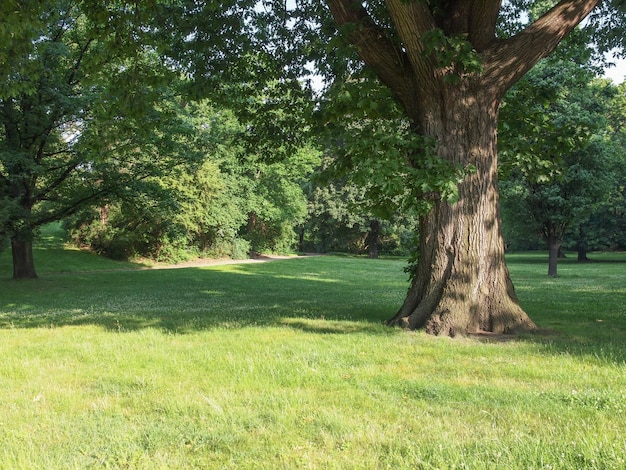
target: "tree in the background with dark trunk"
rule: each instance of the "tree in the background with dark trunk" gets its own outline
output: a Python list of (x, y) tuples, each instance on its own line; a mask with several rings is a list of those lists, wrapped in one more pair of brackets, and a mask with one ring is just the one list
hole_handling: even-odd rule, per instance
[[(10, 240), (13, 257), (13, 278), (18, 279), (37, 278), (33, 254), (33, 241), (40, 226), (51, 222), (61, 220), (89, 204), (95, 204), (107, 196), (127, 194), (139, 191), (143, 180), (171, 166), (177, 158), (190, 158), (173, 151), (185, 130), (176, 119), (178, 103), (172, 96), (174, 89), (169, 87), (169, 73), (141, 36), (130, 31), (140, 32), (127, 17), (128, 9), (91, 5), (91, 18), (82, 10), (83, 4), (64, 0), (49, 0), (22, 12), (14, 28), (23, 28), (17, 38), (4, 44), (1, 53), (6, 59), (0, 72), (0, 197), (4, 204), (0, 237)], [(126, 31), (128, 37), (120, 46), (119, 37)]]
[(591, 52), (577, 43), (576, 51), (563, 58), (558, 55), (543, 62), (519, 82), (507, 96), (501, 114), (501, 153), (505, 211), (513, 214), (538, 233), (546, 244), (548, 251), (548, 276), (558, 276), (558, 259), (563, 257), (563, 244), (568, 232), (585, 223), (613, 187), (612, 145), (607, 132), (607, 120), (609, 101), (617, 88), (604, 80), (594, 80), (595, 71), (589, 62)]
[(374, 259), (378, 258), (379, 254), (379, 249), (381, 226), (379, 219), (371, 219), (369, 226), (369, 230), (366, 241), (368, 250), (368, 257)]

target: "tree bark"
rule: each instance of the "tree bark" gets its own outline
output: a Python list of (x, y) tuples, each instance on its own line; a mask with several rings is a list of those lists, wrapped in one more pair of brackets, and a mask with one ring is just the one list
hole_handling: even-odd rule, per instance
[(566, 230), (566, 225), (555, 223), (549, 220), (544, 223), (541, 231), (541, 235), (547, 245), (549, 255), (548, 268), (548, 276), (557, 277), (558, 275), (558, 259), (560, 258), (563, 236)]
[[(496, 20), (502, 2), (489, 0), (437, 3), (437, 11), (426, 1), (387, 0), (385, 4), (391, 19), (390, 29), (386, 29), (368, 13), (365, 2), (349, 0), (325, 0), (338, 27), (348, 26), (349, 38), (364, 62), (395, 95), (416, 133), (433, 138), (438, 143), (437, 152), (442, 159), (463, 167), (473, 166), (476, 170), (458, 185), (459, 199), (455, 205), (442, 200), (435, 194), (432, 198), (433, 209), (420, 220), (420, 241), (418, 267), (403, 306), (388, 323), (413, 329), (422, 328), (433, 334), (455, 336), (484, 330), (500, 334), (537, 328), (519, 305), (504, 259), (504, 244), (500, 230), (496, 137), (499, 104), (507, 90), (540, 60), (553, 51), (561, 40), (595, 7), (599, 0), (563, 0), (515, 36), (504, 40), (496, 38)], [(428, 34), (438, 31), (450, 38), (466, 37), (481, 61), (481, 70), (465, 72), (462, 63), (451, 64), (439, 60), (435, 52), (446, 47), (444, 43), (435, 48), (428, 47), (423, 40)]]
[(13, 279), (19, 280), (22, 279), (34, 279), (38, 277), (35, 269), (33, 253), (33, 244), (32, 237), (16, 237), (18, 236), (12, 238), (11, 242), (12, 248), (13, 270)]
[(452, 204), (434, 196), (432, 210), (419, 221), (420, 245), (417, 271), (403, 306), (388, 323), (412, 329), (422, 328), (428, 333), (453, 336), (486, 331), (498, 333), (509, 333), (532, 330), (537, 328), (519, 305), (504, 259), (504, 243), (500, 230), (500, 214), (497, 173), (496, 133), (498, 104), (491, 98), (459, 85), (454, 92), (459, 95), (450, 101), (439, 121), (431, 120), (429, 131), (437, 137), (439, 142), (438, 152), (440, 157), (457, 164), (474, 166), (476, 171), (459, 184), (459, 202)]
[(554, 277), (558, 276), (558, 256), (561, 243), (556, 237), (551, 237), (548, 241), (549, 262), (548, 263), (548, 276)]
[(304, 245), (305, 231), (305, 227), (303, 226), (299, 228), (298, 233), (298, 252), (300, 253), (304, 253)]
[(587, 249), (583, 247), (579, 247), (577, 251), (577, 261), (580, 262), (586, 262), (590, 261), (590, 260), (587, 255)]

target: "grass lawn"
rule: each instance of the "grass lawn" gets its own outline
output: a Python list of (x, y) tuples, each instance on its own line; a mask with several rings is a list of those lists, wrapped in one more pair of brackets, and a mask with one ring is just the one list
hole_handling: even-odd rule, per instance
[(8, 253), (0, 255), (0, 469), (169, 468), (317, 468), (620, 469), (626, 466), (626, 255), (595, 256), (603, 262), (580, 264), (569, 260), (559, 265), (560, 278), (547, 278), (547, 256), (534, 254), (511, 255), (508, 260), (520, 300), (533, 319), (550, 333), (501, 342), (440, 338), (383, 327), (382, 323), (398, 309), (407, 287), (403, 261), (334, 257), (312, 257), (265, 263), (168, 270), (139, 270), (130, 263), (116, 263), (82, 252), (60, 249), (53, 239), (35, 252), (40, 280), (12, 282)]

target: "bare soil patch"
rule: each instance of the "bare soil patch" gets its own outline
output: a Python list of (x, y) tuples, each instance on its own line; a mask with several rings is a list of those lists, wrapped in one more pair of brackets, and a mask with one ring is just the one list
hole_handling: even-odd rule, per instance
[[(289, 259), (296, 259), (300, 256), (290, 255), (257, 255), (251, 258), (235, 260), (236, 259), (224, 258), (220, 259), (208, 258), (199, 258), (175, 264), (161, 263), (156, 263), (148, 266), (144, 269), (173, 269), (210, 266), (218, 265), (241, 264), (245, 264), (266, 262)], [(307, 257), (312, 255), (303, 255)]]

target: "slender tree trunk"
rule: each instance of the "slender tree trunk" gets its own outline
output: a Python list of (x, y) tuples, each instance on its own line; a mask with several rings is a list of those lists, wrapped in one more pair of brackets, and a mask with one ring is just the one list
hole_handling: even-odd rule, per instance
[(562, 238), (559, 234), (558, 228), (552, 222), (548, 222), (544, 225), (543, 232), (544, 238), (547, 244), (549, 256), (548, 267), (548, 276), (557, 277), (558, 275), (558, 261), (562, 243)]
[(298, 251), (301, 253), (305, 252), (304, 251), (304, 243), (305, 231), (305, 227), (303, 226), (299, 228), (298, 233)]
[(104, 226), (108, 225), (109, 221), (109, 205), (110, 204), (106, 203), (100, 207), (100, 220), (102, 225)]
[(475, 172), (468, 175), (459, 186), (459, 201), (453, 204), (433, 198), (434, 208), (420, 220), (420, 252), (417, 271), (403, 306), (388, 323), (413, 329), (422, 328), (432, 334), (453, 336), (484, 331), (502, 333), (534, 330), (536, 326), (519, 306), (504, 258), (504, 242), (501, 234), (497, 171), (496, 133), (497, 125), (497, 103), (465, 91), (465, 95), (446, 100), (452, 105), (438, 121), (431, 119), (430, 134), (436, 136), (440, 143), (438, 152), (441, 157), (456, 164), (475, 166)]
[(379, 257), (379, 249), (380, 227), (380, 221), (376, 219), (372, 219), (370, 222), (370, 230), (367, 237), (368, 243), (368, 257), (374, 259)]
[(32, 237), (20, 237), (16, 236), (11, 239), (13, 264), (13, 279), (33, 279), (38, 277), (35, 270), (33, 251), (33, 246)]
[(577, 261), (582, 262), (586, 262), (590, 261), (590, 260), (587, 255), (587, 249), (583, 247), (579, 247), (577, 251)]
[(560, 243), (554, 239), (548, 241), (549, 262), (548, 263), (548, 276), (557, 277), (558, 275), (558, 254)]

